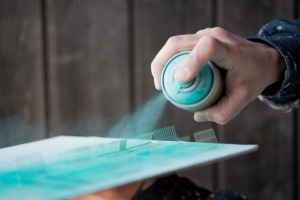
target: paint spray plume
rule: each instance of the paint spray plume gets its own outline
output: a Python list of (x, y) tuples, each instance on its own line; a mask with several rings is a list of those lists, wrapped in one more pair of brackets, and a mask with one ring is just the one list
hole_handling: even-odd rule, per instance
[(143, 105), (138, 108), (137, 110), (130, 114), (128, 114), (121, 118), (121, 120), (112, 128), (108, 132), (107, 137), (132, 137), (143, 134), (147, 133), (153, 130), (155, 126), (159, 120), (164, 110), (167, 101), (163, 94), (161, 93), (160, 93), (156, 95)]

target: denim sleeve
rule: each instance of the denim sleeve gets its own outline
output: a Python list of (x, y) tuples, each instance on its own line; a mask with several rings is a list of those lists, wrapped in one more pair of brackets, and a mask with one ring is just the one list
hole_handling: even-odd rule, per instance
[(268, 86), (258, 98), (273, 108), (285, 111), (290, 111), (291, 109), (299, 107), (300, 89), (300, 20), (291, 21), (281, 20), (274, 20), (262, 27), (257, 36), (248, 38), (250, 41), (265, 43), (275, 48), (283, 58), (285, 62), (286, 68), (283, 82)]

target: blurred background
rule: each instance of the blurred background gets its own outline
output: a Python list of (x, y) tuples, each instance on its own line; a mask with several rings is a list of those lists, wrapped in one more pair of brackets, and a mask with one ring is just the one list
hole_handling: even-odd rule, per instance
[[(196, 32), (207, 27), (220, 26), (240, 36), (254, 36), (265, 23), (275, 18), (293, 19), (298, 17), (300, 13), (299, 0), (127, 0), (61, 0), (57, 1), (45, 0), (0, 0), (0, 148), (59, 135), (105, 136), (108, 130), (124, 115), (131, 112), (156, 94), (150, 69), (151, 61), (170, 36)], [(245, 144), (253, 143), (260, 145), (259, 151), (254, 153), (219, 163), (186, 171), (182, 174), (190, 177), (200, 185), (212, 190), (228, 188), (243, 193), (252, 199), (265, 200), (299, 199), (299, 184), (300, 176), (298, 171), (299, 161), (299, 112), (282, 113), (271, 109), (257, 100), (225, 126), (219, 126), (213, 123), (197, 123), (193, 121), (193, 114), (168, 104), (157, 128), (174, 124), (179, 135), (187, 135), (213, 126), (217, 134), (219, 142)]]

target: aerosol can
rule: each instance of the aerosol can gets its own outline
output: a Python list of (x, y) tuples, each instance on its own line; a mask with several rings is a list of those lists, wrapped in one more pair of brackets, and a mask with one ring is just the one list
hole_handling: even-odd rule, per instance
[(183, 83), (176, 80), (174, 76), (177, 68), (190, 53), (188, 51), (175, 54), (166, 64), (163, 70), (161, 84), (162, 82), (162, 90), (165, 96), (171, 103), (180, 108), (193, 112), (199, 111), (209, 107), (213, 105), (220, 97), (223, 91), (223, 83), (221, 75), (219, 70), (213, 63), (209, 62), (204, 65), (201, 69), (196, 77), (192, 80), (188, 82)]

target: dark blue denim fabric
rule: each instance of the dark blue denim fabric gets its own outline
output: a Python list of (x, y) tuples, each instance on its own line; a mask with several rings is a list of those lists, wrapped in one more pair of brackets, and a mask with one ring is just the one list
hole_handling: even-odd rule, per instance
[(270, 45), (276, 49), (280, 54), (284, 60), (286, 65), (286, 69), (284, 79), (281, 83), (277, 84), (268, 87), (262, 94), (259, 98), (265, 102), (273, 108), (287, 111), (295, 108), (299, 107), (300, 91), (300, 20), (291, 21), (281, 20), (274, 20), (269, 23), (263, 26), (256, 37), (252, 37), (247, 39), (255, 42), (259, 42), (266, 43)]

